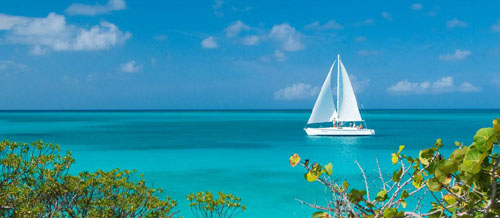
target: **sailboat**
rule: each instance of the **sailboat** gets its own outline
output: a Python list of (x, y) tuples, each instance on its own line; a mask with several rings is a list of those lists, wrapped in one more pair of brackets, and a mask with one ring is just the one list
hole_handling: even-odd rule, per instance
[[(340, 55), (337, 55), (337, 59), (334, 61), (326, 78), (316, 101), (310, 117), (305, 128), (304, 129), (308, 135), (327, 136), (353, 136), (374, 135), (376, 131), (367, 128), (366, 123), (361, 117), (354, 91), (346, 70), (340, 59)], [(336, 64), (337, 68), (336, 107), (335, 109), (331, 84), (332, 78), (332, 72)]]

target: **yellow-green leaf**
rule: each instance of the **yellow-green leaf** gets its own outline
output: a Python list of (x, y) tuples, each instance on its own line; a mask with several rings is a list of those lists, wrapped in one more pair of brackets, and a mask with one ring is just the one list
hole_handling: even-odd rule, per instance
[(404, 145), (400, 145), (399, 147), (398, 154), (400, 154), (404, 148), (406, 146)]
[(400, 202), (404, 209), (405, 207), (406, 209), (407, 204), (406, 201), (403, 200)]
[(344, 180), (343, 185), (343, 190), (347, 190), (349, 186), (349, 183), (348, 182)]
[(332, 175), (333, 169), (332, 163), (330, 163), (324, 166), (325, 171), (328, 176)]
[(443, 196), (443, 200), (449, 205), (453, 205), (456, 201), (456, 197), (450, 194), (447, 194)]
[(300, 162), (300, 157), (299, 155), (295, 153), (295, 154), (292, 155), (289, 160), (291, 166), (294, 167)]
[(398, 155), (396, 153), (392, 153), (392, 159), (391, 159), (393, 164), (395, 165), (398, 161), (399, 159)]
[(493, 121), (493, 128), (495, 132), (500, 133), (500, 123), (498, 118), (495, 118)]
[(315, 218), (329, 218), (331, 217), (329, 213), (320, 211), (316, 212), (315, 212), (312, 217)]
[(311, 171), (310, 171), (306, 173), (305, 176), (306, 180), (310, 182), (313, 182), (317, 180), (319, 176), (319, 174), (315, 172)]
[(426, 184), (429, 190), (435, 192), (437, 192), (441, 190), (441, 184), (435, 179), (429, 179), (431, 180), (427, 180)]

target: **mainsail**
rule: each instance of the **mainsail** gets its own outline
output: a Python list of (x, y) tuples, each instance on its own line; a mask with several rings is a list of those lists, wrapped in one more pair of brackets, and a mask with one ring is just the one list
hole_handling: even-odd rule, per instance
[(331, 81), (331, 77), (332, 71), (336, 61), (332, 65), (326, 79), (325, 80), (322, 87), (318, 97), (316, 101), (310, 117), (307, 123), (309, 124), (314, 123), (328, 122), (332, 120), (334, 114), (336, 114), (335, 108), (332, 95)]
[(362, 121), (357, 102), (353, 89), (353, 88), (346, 70), (339, 57), (338, 61), (340, 68), (339, 77), (340, 85), (342, 87), (338, 87), (339, 91), (339, 95), (337, 105), (338, 114), (337, 121)]
[[(339, 121), (362, 121), (357, 102), (348, 74), (343, 64), (340, 60), (340, 56), (338, 56), (337, 60), (333, 63), (327, 76), (324, 82), (307, 124), (316, 123), (329, 122), (334, 120)], [(335, 108), (331, 84), (331, 76), (333, 68), (336, 63), (337, 65), (337, 111)]]

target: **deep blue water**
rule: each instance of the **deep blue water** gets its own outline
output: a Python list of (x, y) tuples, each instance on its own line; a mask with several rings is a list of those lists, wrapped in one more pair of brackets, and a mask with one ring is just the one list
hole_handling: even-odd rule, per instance
[(291, 154), (299, 153), (301, 157), (324, 164), (333, 162), (334, 178), (340, 181), (346, 179), (353, 181), (353, 185), (362, 188), (362, 177), (353, 160), (358, 160), (367, 171), (369, 178), (376, 189), (378, 184), (375, 159), (379, 159), (382, 166), (388, 173), (392, 167), (389, 154), (396, 151), (399, 145), (404, 144), (406, 154), (417, 155), (419, 149), (432, 146), (436, 138), (443, 138), (445, 149), (453, 149), (455, 139), (469, 145), (476, 130), (491, 125), (492, 119), (500, 115), (500, 110), (369, 110), (362, 113), (369, 127), (376, 130), (377, 135), (370, 137), (308, 137), (302, 129), (309, 116), (309, 111), (129, 111), (30, 112), (0, 111), (0, 138), (27, 142), (40, 139), (60, 144), (62, 148), (71, 150), (76, 160), (73, 171), (120, 168), (125, 169), (135, 169), (144, 174), (150, 185), (163, 188), (167, 194), (178, 200), (180, 213), (185, 217), (191, 217), (185, 196), (192, 192), (207, 190), (229, 192), (241, 196), (248, 209), (238, 217), (305, 217), (313, 211), (300, 205), (294, 198), (323, 203), (327, 196), (319, 183), (309, 183), (303, 179), (303, 169), (289, 167), (288, 159)]

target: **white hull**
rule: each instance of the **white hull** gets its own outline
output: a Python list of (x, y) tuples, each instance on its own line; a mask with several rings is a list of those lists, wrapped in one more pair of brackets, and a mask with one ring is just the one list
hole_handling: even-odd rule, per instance
[(330, 127), (326, 128), (306, 128), (304, 129), (308, 135), (319, 136), (364, 136), (375, 135), (375, 131), (372, 129), (362, 129), (346, 127), (342, 128)]

